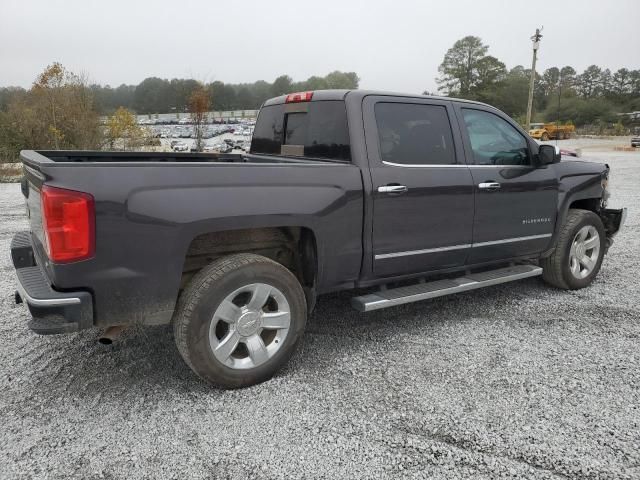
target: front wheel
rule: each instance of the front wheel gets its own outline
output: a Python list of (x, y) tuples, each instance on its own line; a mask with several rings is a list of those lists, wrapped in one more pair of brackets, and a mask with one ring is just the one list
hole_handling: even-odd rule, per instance
[(216, 260), (197, 274), (191, 281), (181, 296), (174, 318), (174, 333), (177, 346), (182, 357), (195, 373), (208, 382), (224, 388), (234, 388), (250, 386), (268, 380), (289, 359), (304, 331), (307, 313), (304, 292), (296, 277), (285, 267), (265, 257), (253, 254), (236, 254)]
[(543, 279), (548, 283), (561, 289), (579, 289), (588, 286), (599, 272), (605, 251), (606, 236), (602, 221), (594, 212), (578, 209), (571, 209), (559, 235), (555, 249), (549, 257), (542, 259), (541, 264), (543, 268)]

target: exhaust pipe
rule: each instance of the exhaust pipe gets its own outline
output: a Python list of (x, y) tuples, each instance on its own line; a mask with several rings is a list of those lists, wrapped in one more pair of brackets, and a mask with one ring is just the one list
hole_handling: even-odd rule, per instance
[(114, 325), (116, 326), (111, 326), (105, 329), (103, 333), (99, 336), (98, 341), (100, 344), (107, 345), (111, 345), (120, 335), (125, 328), (125, 325)]

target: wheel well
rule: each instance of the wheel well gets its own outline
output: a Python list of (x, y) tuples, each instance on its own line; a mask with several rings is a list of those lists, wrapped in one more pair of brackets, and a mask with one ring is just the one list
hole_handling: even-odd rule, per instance
[(217, 258), (236, 253), (255, 253), (271, 259), (281, 264), (293, 272), (304, 287), (313, 288), (315, 284), (317, 272), (317, 250), (315, 236), (310, 229), (303, 227), (275, 227), (212, 232), (200, 235), (193, 239), (187, 251), (182, 271), (181, 290), (197, 272)]
[(569, 209), (580, 209), (589, 210), (595, 213), (599, 212), (601, 204), (601, 198), (589, 198), (587, 199), (582, 199), (574, 201), (570, 204)]

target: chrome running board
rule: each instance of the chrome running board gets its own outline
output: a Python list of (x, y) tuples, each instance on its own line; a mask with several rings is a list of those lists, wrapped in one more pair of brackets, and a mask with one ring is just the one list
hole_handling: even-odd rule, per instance
[(475, 273), (452, 279), (446, 279), (412, 285), (393, 289), (381, 290), (375, 293), (352, 298), (351, 303), (356, 310), (363, 312), (367, 312), (384, 308), (472, 290), (540, 275), (542, 274), (542, 268), (534, 265), (515, 265), (494, 270)]

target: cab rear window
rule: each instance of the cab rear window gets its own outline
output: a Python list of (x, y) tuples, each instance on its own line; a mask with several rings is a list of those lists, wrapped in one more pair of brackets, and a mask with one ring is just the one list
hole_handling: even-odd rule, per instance
[(274, 105), (265, 107), (260, 111), (252, 139), (251, 153), (260, 154), (296, 156), (345, 161), (351, 161), (349, 137), (345, 104), (341, 101), (317, 101), (303, 103)]

